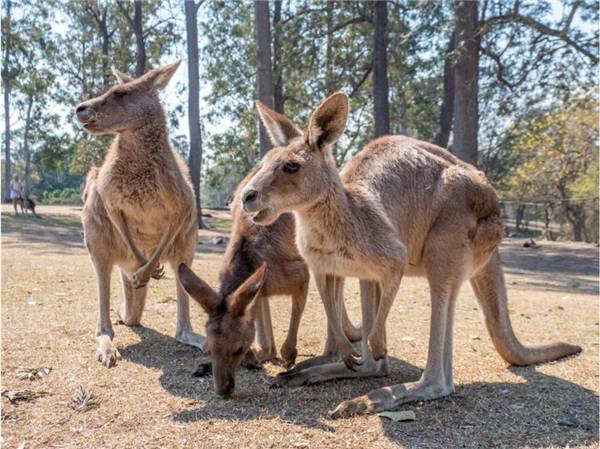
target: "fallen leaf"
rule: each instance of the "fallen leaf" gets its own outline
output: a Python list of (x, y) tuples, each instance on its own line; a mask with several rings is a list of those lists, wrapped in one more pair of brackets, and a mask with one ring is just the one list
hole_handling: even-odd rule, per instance
[(414, 411), (409, 410), (405, 411), (387, 411), (376, 414), (381, 417), (387, 418), (395, 422), (412, 421), (416, 421), (416, 416)]
[(17, 377), (22, 380), (28, 380), (33, 381), (41, 379), (44, 375), (48, 375), (51, 371), (52, 368), (46, 367), (42, 367), (40, 368), (19, 368), (16, 373)]
[(18, 401), (29, 401), (49, 394), (44, 391), (36, 391), (25, 389), (27, 390), (11, 391), (3, 391), (1, 394), (2, 396), (7, 398), (12, 404)]

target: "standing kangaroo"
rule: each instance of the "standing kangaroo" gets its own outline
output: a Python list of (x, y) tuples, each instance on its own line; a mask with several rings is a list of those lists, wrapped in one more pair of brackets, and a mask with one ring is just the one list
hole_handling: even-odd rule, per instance
[[(98, 359), (109, 368), (121, 357), (111, 341), (114, 335), (109, 314), (111, 272), (114, 265), (119, 265), (124, 299), (119, 311), (122, 321), (128, 326), (139, 325), (144, 307), (148, 282), (151, 277), (159, 279), (165, 274), (160, 261), (167, 261), (176, 272), (180, 262), (191, 264), (197, 241), (197, 221), (194, 196), (186, 164), (170, 145), (164, 112), (157, 93), (166, 86), (179, 65), (178, 62), (151, 71), (136, 80), (116, 70), (114, 72), (120, 83), (101, 96), (76, 105), (76, 116), (85, 129), (94, 134), (117, 134), (101, 167), (90, 171), (83, 196), (84, 202), (82, 218), (86, 245), (90, 254), (97, 278), (99, 313), (97, 329)], [(176, 340), (202, 348), (205, 342), (205, 338), (193, 333), (189, 317), (188, 297), (177, 276), (177, 317)]]
[[(256, 173), (248, 182), (242, 197), (243, 208), (258, 225), (269, 225), (282, 213), (294, 211), (297, 228), (297, 241), (300, 252), (314, 274), (338, 348), (342, 352), (344, 363), (328, 363), (301, 370), (294, 369), (278, 378), (275, 385), (297, 385), (337, 378), (383, 375), (388, 369), (385, 326), (388, 314), (398, 290), (403, 274), (425, 276), (429, 281), (431, 296), (431, 320), (428, 360), (421, 379), (416, 382), (385, 387), (340, 404), (331, 414), (336, 417), (387, 410), (409, 401), (435, 399), (452, 393), (454, 389), (452, 373), (452, 333), (455, 301), (462, 283), (470, 279), (484, 315), (487, 327), (497, 351), (511, 364), (524, 365), (556, 359), (579, 352), (580, 347), (564, 343), (525, 346), (516, 339), (508, 316), (506, 290), (498, 251), (503, 229), (497, 197), (483, 174), (439, 147), (403, 136), (387, 136), (371, 142), (338, 174), (330, 150), (344, 130), (348, 114), (347, 95), (337, 93), (327, 98), (312, 114), (303, 133), (285, 117), (257, 102), (258, 110), (275, 148), (265, 155)], [(338, 291), (341, 279), (347, 276), (360, 278), (362, 321), (362, 356), (358, 358), (340, 325)]]
[[(300, 321), (306, 303), (309, 281), (309, 272), (296, 247), (294, 233), (294, 218), (292, 214), (283, 214), (270, 226), (257, 226), (241, 209), (240, 195), (248, 179), (254, 175), (255, 169), (240, 184), (235, 194), (231, 209), (233, 226), (219, 275), (220, 287), (217, 293), (205, 282), (194, 274), (184, 263), (179, 266), (179, 274), (182, 284), (191, 296), (199, 302), (209, 317), (206, 325), (207, 345), (210, 353), (214, 385), (218, 394), (228, 396), (233, 392), (235, 385), (235, 374), (241, 363), (253, 368), (259, 363), (273, 358), (277, 355), (271, 321), (269, 298), (276, 295), (288, 295), (292, 297), (292, 309), (287, 337), (280, 350), (283, 359), (289, 367), (295, 362), (297, 355), (297, 338)], [(353, 327), (343, 308), (343, 323), (346, 334), (351, 341), (360, 340), (360, 331)], [(328, 331), (328, 337), (323, 356), (333, 359), (337, 353), (332, 334)], [(207, 372), (210, 366), (203, 363), (198, 372)], [(255, 339), (257, 346), (255, 350), (249, 348)]]

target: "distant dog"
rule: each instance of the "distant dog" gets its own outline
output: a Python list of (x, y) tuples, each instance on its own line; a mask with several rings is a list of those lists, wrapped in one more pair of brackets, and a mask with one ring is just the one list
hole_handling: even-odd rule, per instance
[(18, 201), (21, 208), (22, 213), (25, 212), (25, 214), (28, 214), (28, 211), (32, 211), (31, 212), (36, 218), (40, 218), (41, 217), (37, 214), (35, 210), (36, 204), (32, 199), (28, 197), (29, 198), (19, 198)]

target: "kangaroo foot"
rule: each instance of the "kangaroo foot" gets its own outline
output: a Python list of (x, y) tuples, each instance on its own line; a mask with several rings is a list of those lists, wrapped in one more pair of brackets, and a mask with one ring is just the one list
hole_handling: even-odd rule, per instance
[(97, 356), (97, 360), (107, 367), (109, 368), (116, 365), (117, 360), (121, 360), (121, 355), (113, 344), (109, 336), (105, 335), (98, 336), (98, 345), (96, 354)]

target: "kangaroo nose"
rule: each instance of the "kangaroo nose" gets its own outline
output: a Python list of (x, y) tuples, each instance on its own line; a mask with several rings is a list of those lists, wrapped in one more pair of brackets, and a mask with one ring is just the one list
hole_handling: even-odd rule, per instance
[(233, 392), (235, 388), (235, 381), (233, 380), (229, 380), (218, 392), (219, 395), (225, 398), (229, 398)]
[(243, 196), (243, 201), (244, 205), (246, 205), (253, 202), (257, 199), (259, 193), (255, 190), (250, 190), (246, 192), (245, 192)]
[(84, 104), (81, 104), (76, 107), (76, 116), (79, 121), (83, 123), (84, 123), (88, 122), (91, 118), (93, 114), (91, 108)]

